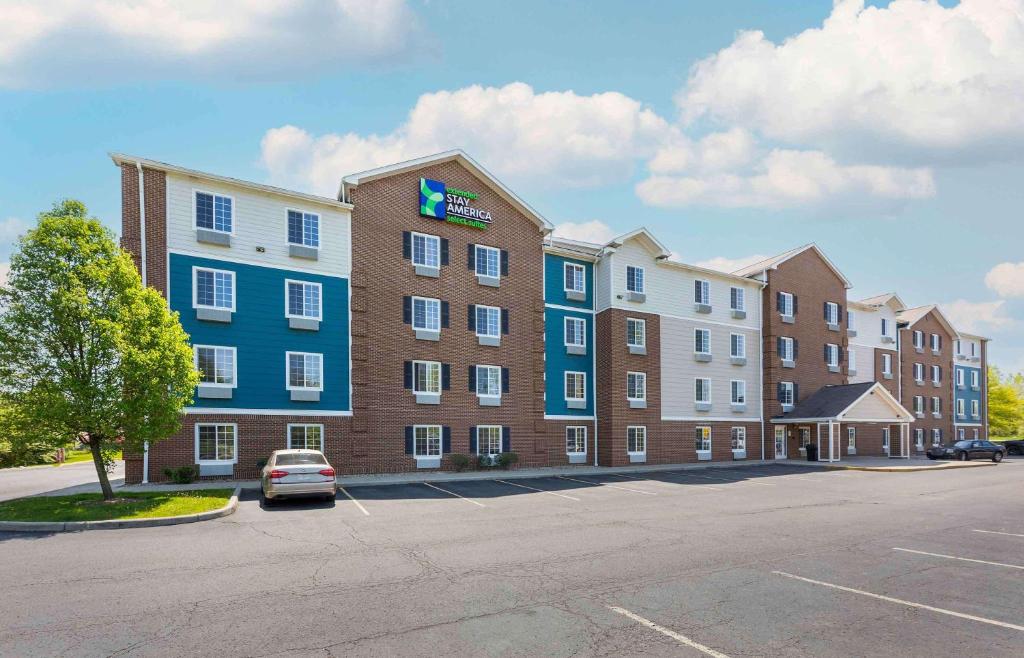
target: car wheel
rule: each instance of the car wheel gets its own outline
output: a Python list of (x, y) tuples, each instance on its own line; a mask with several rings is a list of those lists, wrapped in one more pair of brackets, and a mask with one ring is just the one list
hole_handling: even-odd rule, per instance
[(968, 453), (965, 450), (964, 452), (960, 452), (958, 457), (960, 461), (968, 461), (970, 457)]
[(1022, 448), (1012, 446), (1008, 448), (1008, 454), (1013, 455), (1021, 455), (1022, 453)]
[(260, 491), (259, 498), (260, 507), (265, 509), (272, 506), (272, 499), (266, 497), (265, 493), (261, 487)]
[(931, 454), (927, 454), (927, 458), (930, 460), (935, 460), (936, 458), (935, 456)]
[(997, 463), (1001, 462), (1003, 458), (1003, 453), (1000, 451), (998, 451), (993, 454), (992, 459), (993, 462)]

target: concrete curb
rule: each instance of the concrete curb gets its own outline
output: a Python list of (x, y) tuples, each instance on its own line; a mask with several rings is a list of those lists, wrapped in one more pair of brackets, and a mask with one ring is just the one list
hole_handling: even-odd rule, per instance
[(995, 466), (995, 462), (954, 462), (932, 466), (891, 466), (882, 467), (860, 466), (824, 465), (825, 470), (850, 470), (876, 472), (893, 472), (902, 473), (945, 470), (964, 468)]
[(120, 519), (70, 522), (0, 522), (0, 532), (43, 532), (48, 533), (111, 529), (156, 527), (198, 522), (210, 520), (233, 514), (236, 510), (241, 487), (237, 486), (225, 507), (205, 512), (171, 517), (160, 517), (137, 519)]

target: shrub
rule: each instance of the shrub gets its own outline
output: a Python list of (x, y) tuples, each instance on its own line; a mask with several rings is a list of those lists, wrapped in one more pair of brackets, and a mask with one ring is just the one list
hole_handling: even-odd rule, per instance
[(470, 458), (466, 455), (462, 454), (452, 454), (450, 460), (456, 472), (461, 472), (467, 469), (471, 462)]
[(177, 484), (188, 484), (194, 481), (197, 474), (195, 466), (183, 466), (175, 469), (165, 468), (163, 472), (165, 476), (169, 478), (173, 482)]
[(256, 465), (256, 470), (261, 471), (267, 464), (270, 457), (266, 457), (257, 460)]
[(498, 465), (502, 468), (507, 470), (514, 464), (518, 463), (519, 459), (517, 453), (511, 452), (503, 452), (498, 457)]

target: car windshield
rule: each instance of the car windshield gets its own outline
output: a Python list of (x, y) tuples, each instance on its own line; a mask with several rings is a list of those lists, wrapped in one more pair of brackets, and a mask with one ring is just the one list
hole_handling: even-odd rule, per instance
[(968, 440), (969, 441), (960, 441), (954, 444), (956, 447), (965, 448), (970, 447), (972, 442)]
[(306, 465), (313, 465), (326, 464), (327, 462), (324, 456), (318, 453), (286, 453), (277, 455), (275, 462), (275, 466)]

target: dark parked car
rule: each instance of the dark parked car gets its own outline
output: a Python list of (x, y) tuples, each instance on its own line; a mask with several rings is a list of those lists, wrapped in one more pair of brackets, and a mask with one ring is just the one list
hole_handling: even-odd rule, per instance
[(1012, 440), (1001, 442), (1006, 449), (1008, 455), (1024, 455), (1024, 439), (1016, 439)]
[(928, 459), (940, 459), (944, 458), (965, 461), (975, 458), (983, 458), (990, 459), (995, 462), (999, 462), (1003, 459), (1006, 449), (1002, 446), (986, 440), (962, 440), (951, 444), (932, 446), (927, 452)]

